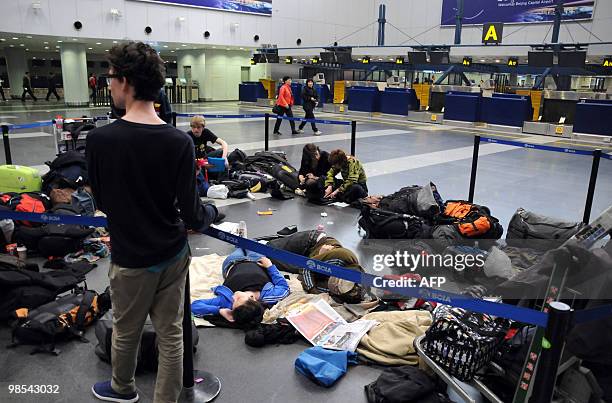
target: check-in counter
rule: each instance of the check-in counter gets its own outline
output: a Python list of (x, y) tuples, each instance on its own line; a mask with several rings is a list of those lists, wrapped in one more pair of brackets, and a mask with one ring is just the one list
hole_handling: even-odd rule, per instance
[(444, 120), (450, 120), (472, 122), (478, 122), (481, 118), (481, 106), (482, 98), (479, 93), (471, 93), (450, 91), (445, 94), (445, 103)]
[(558, 123), (561, 118), (565, 118), (564, 124), (573, 124), (575, 119), (576, 105), (581, 99), (600, 100), (606, 100), (606, 94), (604, 93), (569, 91), (563, 91), (543, 90), (542, 122), (551, 123)]
[(244, 82), (239, 85), (239, 100), (246, 102), (257, 102), (257, 98), (267, 98), (268, 93), (261, 82)]
[(595, 99), (587, 101), (577, 102), (576, 106), (575, 117), (573, 128), (573, 133), (579, 133), (603, 135), (612, 135), (612, 101), (601, 100), (598, 104)]
[(380, 93), (380, 113), (407, 116), (409, 110), (417, 110), (419, 109), (415, 91), (411, 89), (399, 88), (386, 88), (385, 91)]
[(481, 118), (483, 122), (490, 124), (519, 127), (523, 127), (524, 121), (530, 121), (533, 113), (532, 110), (531, 101), (528, 97), (504, 94), (499, 94), (498, 96), (488, 97), (483, 97), (482, 101)]
[(447, 92), (451, 91), (455, 93), (475, 93), (480, 94), (480, 87), (474, 86), (467, 86), (445, 85), (432, 85), (430, 90), (430, 94), (428, 104), (428, 111), (433, 112), (442, 112), (445, 107), (445, 97)]
[(348, 106), (350, 111), (369, 112), (378, 112), (380, 109), (380, 91), (375, 87), (351, 87), (348, 91)]

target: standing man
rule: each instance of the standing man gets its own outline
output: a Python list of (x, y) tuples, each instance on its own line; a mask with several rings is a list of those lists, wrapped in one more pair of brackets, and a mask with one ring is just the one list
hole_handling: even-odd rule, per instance
[(92, 92), (90, 95), (91, 100), (92, 98), (92, 103), (96, 104), (96, 97), (97, 81), (96, 77), (94, 73), (91, 73), (91, 74), (88, 80), (88, 85)]
[(49, 101), (50, 94), (54, 94), (58, 102), (60, 99), (60, 97), (57, 92), (56, 88), (57, 84), (57, 80), (55, 75), (52, 71), (49, 75), (48, 80), (48, 92), (46, 96), (46, 101)]
[(186, 275), (189, 267), (190, 255), (186, 229), (202, 231), (216, 219), (217, 211), (213, 205), (202, 205), (196, 192), (195, 159), (192, 141), (186, 134), (161, 120), (155, 112), (154, 103), (164, 82), (164, 63), (153, 48), (139, 41), (115, 46), (109, 53), (109, 74), (112, 96), (117, 107), (126, 109), (125, 115), (111, 124), (94, 130), (88, 137), (86, 153), (90, 180), (94, 196), (101, 210), (107, 215), (113, 253), (109, 273), (113, 313), (112, 360), (112, 379), (92, 386), (92, 392), (100, 400), (119, 402), (136, 402), (139, 398), (134, 379), (140, 339), (146, 317), (150, 316), (157, 335), (159, 356), (154, 402), (176, 402), (182, 389), (183, 357), (183, 330), (182, 326)]
[(25, 73), (22, 80), (23, 91), (21, 99), (22, 102), (25, 102), (26, 93), (30, 95), (34, 101), (37, 101), (37, 99), (33, 93), (31, 87), (31, 83), (30, 79), (29, 72), (25, 72)]
[[(292, 94), (291, 85), (292, 81), (290, 77), (286, 76), (282, 78), (283, 84), (280, 88), (278, 98), (276, 102), (275, 109), (278, 109), (278, 111), (274, 111), (279, 117), (276, 121), (273, 133), (278, 135), (282, 135), (279, 131), (282, 120), (280, 116), (286, 115), (288, 117), (293, 117), (292, 109), (291, 108), (294, 103), (294, 99)], [(289, 121), (292, 130), (292, 134), (299, 134), (295, 128), (295, 122), (292, 120)]]

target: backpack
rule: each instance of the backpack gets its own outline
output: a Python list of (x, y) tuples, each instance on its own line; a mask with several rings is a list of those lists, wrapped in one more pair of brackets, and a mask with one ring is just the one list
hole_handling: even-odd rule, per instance
[(249, 182), (240, 180), (226, 180), (221, 182), (221, 184), (226, 186), (229, 190), (228, 197), (233, 198), (246, 198), (249, 191)]
[(546, 245), (539, 245), (539, 242), (530, 242), (529, 245), (538, 244), (534, 246), (546, 246), (547, 250), (560, 246), (564, 242), (569, 239), (583, 227), (585, 223), (579, 222), (566, 222), (553, 218), (541, 215), (519, 208), (512, 217), (509, 224), (506, 239), (508, 245), (515, 246), (525, 246), (524, 239), (537, 240), (543, 241)]
[(31, 311), (27, 308), (19, 308), (14, 312), (15, 321), (12, 325), (12, 332), (13, 346), (24, 344), (38, 345), (32, 354), (39, 352), (49, 352), (55, 355), (60, 353), (55, 347), (56, 342), (77, 338), (82, 341), (87, 342), (83, 335), (84, 329), (91, 324), (103, 314), (101, 305), (107, 306), (107, 303), (101, 304), (101, 299), (109, 299), (109, 296), (102, 296), (90, 289), (85, 291), (65, 296), (41, 306)]
[(374, 208), (364, 205), (358, 223), (359, 227), (365, 231), (365, 239), (412, 239), (421, 237), (426, 226), (421, 218), (414, 216), (392, 212)]
[(235, 169), (235, 167), (242, 165), (243, 165), (247, 158), (247, 156), (245, 152), (239, 149), (235, 149), (235, 150), (228, 154), (227, 156), (227, 160), (231, 170)]
[(443, 208), (442, 200), (434, 183), (422, 187), (417, 185), (404, 187), (392, 194), (383, 197), (379, 202), (378, 207), (384, 210), (392, 212), (417, 216), (430, 219), (440, 214)]
[(435, 389), (435, 384), (434, 379), (427, 375), (422, 369), (407, 365), (398, 367), (386, 368), (377, 379), (377, 380), (365, 386), (366, 395), (369, 403), (386, 403), (409, 402), (439, 402)]
[(71, 200), (72, 206), (77, 213), (81, 215), (90, 216), (94, 216), (97, 209), (96, 203), (92, 193), (91, 193), (83, 187), (81, 187), (71, 194)]
[[(149, 317), (145, 322), (137, 357), (137, 371), (142, 372), (147, 371), (156, 372), (158, 365), (158, 354), (157, 339), (153, 325)], [(102, 361), (111, 363), (111, 353), (113, 326), (113, 315), (112, 310), (108, 310), (98, 321), (95, 328), (95, 333), (98, 343), (95, 348), (95, 353)], [(199, 335), (195, 323), (192, 318), (191, 326), (194, 354), (197, 349), (196, 347), (199, 341)]]
[[(27, 192), (22, 194), (10, 193), (5, 193), (0, 196), (1, 203), (10, 209), (17, 212), (38, 213), (45, 213), (51, 206), (51, 199), (46, 194), (38, 192)], [(15, 220), (16, 224), (20, 224), (29, 227), (40, 226), (40, 223), (31, 223), (27, 221)]]
[[(37, 272), (39, 267), (35, 266), (36, 271), (26, 270), (19, 268), (17, 257), (3, 256), (0, 265), (0, 321), (6, 321), (17, 308), (27, 308), (32, 309), (54, 300), (59, 295), (66, 292), (78, 290), (86, 286), (85, 279), (86, 270), (79, 270), (67, 269), (60, 271), (54, 271), (42, 273)], [(90, 265), (89, 271), (96, 266)], [(84, 283), (83, 287), (78, 285)]]
[[(33, 228), (25, 227), (19, 227), (15, 230), (14, 237), (17, 242), (24, 244), (29, 250), (37, 250), (44, 256), (64, 256), (68, 254), (82, 249), (83, 241), (96, 230), (94, 228), (77, 225), (55, 224), (48, 223), (42, 226)], [(78, 215), (78, 213), (71, 204), (58, 204), (49, 211), (51, 214), (70, 215)]]
[(249, 191), (253, 193), (258, 192), (266, 192), (272, 188), (272, 183), (276, 180), (269, 175), (263, 173), (257, 172), (251, 172), (233, 171), (230, 175), (231, 180), (248, 181), (249, 183)]
[(461, 200), (450, 200), (445, 203), (443, 212), (437, 219), (437, 224), (453, 224), (461, 236), (468, 238), (483, 239), (500, 239), (503, 233), (503, 229), (497, 218), (491, 216), (489, 208)]
[(49, 193), (53, 188), (69, 188), (76, 189), (88, 183), (88, 174), (87, 163), (85, 155), (76, 150), (72, 150), (65, 153), (61, 154), (51, 162), (46, 162), (50, 170), (42, 178), (42, 189), (45, 193)]
[(292, 166), (285, 162), (281, 162), (274, 165), (268, 173), (283, 184), (289, 189), (293, 191), (299, 187), (299, 178), (298, 171)]

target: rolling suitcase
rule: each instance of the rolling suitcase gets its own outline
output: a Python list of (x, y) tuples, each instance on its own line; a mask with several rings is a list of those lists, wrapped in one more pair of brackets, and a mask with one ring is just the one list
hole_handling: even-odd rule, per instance
[(23, 166), (13, 165), (2, 165), (0, 168), (0, 193), (14, 192), (18, 193), (29, 192), (36, 192), (41, 191), (42, 182), (41, 177), (37, 169)]

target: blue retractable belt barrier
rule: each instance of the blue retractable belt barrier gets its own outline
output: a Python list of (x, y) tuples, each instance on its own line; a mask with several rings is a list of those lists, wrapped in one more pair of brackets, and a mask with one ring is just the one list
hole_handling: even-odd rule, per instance
[(606, 305), (590, 309), (581, 310), (576, 312), (574, 322), (577, 324), (579, 324), (595, 320), (602, 319), (602, 318), (612, 316), (612, 304)]
[[(281, 250), (213, 228), (209, 228), (203, 233), (210, 236), (233, 245), (259, 253), (308, 270), (385, 290), (397, 294), (429, 300), (478, 312), (485, 313), (533, 325), (545, 327), (549, 316), (544, 312), (516, 306), (477, 299), (471, 297), (423, 287), (408, 287), (396, 288), (375, 285), (385, 278), (367, 273), (362, 273)], [(27, 213), (8, 211), (0, 211), (0, 219), (10, 219), (59, 224), (72, 224), (101, 227), (107, 226), (107, 219), (103, 217), (72, 216), (49, 214)], [(580, 323), (606, 316), (612, 315), (612, 304), (585, 311), (576, 321)]]
[(40, 122), (23, 124), (6, 125), (9, 127), (9, 131), (21, 129), (35, 128), (40, 127), (51, 126), (53, 125), (53, 121), (48, 121), (46, 122)]
[(481, 141), (485, 141), (487, 142), (515, 146), (524, 148), (540, 150), (558, 152), (571, 154), (592, 156), (593, 152), (591, 151), (575, 149), (533, 144), (514, 141), (498, 139), (491, 138), (485, 137), (481, 137)]
[(481, 140), (487, 142), (514, 146), (518, 147), (548, 151), (558, 152), (565, 153), (581, 155), (593, 155), (593, 151), (575, 149), (533, 144), (527, 143), (508, 140), (498, 139), (493, 138), (481, 137)]
[[(467, 296), (421, 287), (404, 287), (400, 288), (376, 287), (397, 294), (429, 300), (478, 312), (486, 313), (538, 326), (546, 326), (548, 317), (546, 313), (526, 308), (476, 299)], [(316, 272), (369, 286), (374, 286), (374, 280), (380, 277), (359, 272), (323, 262), (278, 249), (247, 239), (236, 236), (210, 227), (203, 233), (241, 248), (250, 250), (281, 261)]]
[(275, 115), (271, 114), (269, 118), (284, 119), (282, 120), (296, 121), (312, 123), (328, 124), (337, 125), (345, 125), (350, 126), (352, 122), (348, 121), (335, 121), (331, 120), (313, 119), (308, 119), (296, 117), (291, 117)]
[(244, 118), (264, 118), (266, 114), (237, 114), (233, 115), (213, 114), (208, 114), (186, 113), (177, 113), (176, 116), (179, 117), (185, 117), (202, 116), (205, 118), (239, 118), (237, 119)]
[(601, 153), (601, 158), (608, 159), (608, 160), (612, 160), (612, 154)]

